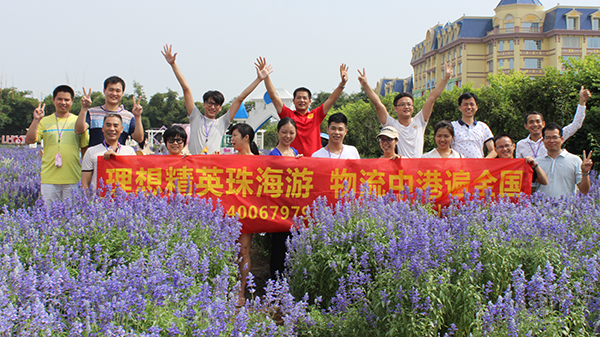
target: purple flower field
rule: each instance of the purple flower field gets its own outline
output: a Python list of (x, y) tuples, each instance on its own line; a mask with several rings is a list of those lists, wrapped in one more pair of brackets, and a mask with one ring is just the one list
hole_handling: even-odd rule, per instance
[(540, 195), (524, 196), (517, 201), (484, 199), (453, 203), (440, 218), (432, 211), (430, 205), (398, 200), (395, 196), (349, 195), (332, 207), (324, 200), (315, 201), (305, 222), (308, 227), (298, 226), (290, 242), (286, 274), (279, 281), (268, 281), (264, 296), (254, 298), (241, 308), (236, 307), (238, 280), (235, 261), (239, 248), (235, 242), (242, 225), (226, 215), (220, 205), (207, 200), (176, 195), (167, 198), (127, 195), (117, 190), (111, 199), (79, 193), (71, 200), (48, 207), (37, 200), (39, 187), (39, 152), (20, 148), (1, 148), (0, 171), (4, 208), (0, 217), (0, 336), (461, 336), (518, 336), (595, 335), (600, 333), (600, 261), (598, 239), (600, 234), (599, 181), (593, 177), (591, 193), (566, 199), (549, 199)]

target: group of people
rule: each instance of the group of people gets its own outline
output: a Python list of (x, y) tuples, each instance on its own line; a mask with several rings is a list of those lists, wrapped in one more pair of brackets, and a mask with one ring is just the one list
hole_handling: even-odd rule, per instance
[[(537, 112), (529, 113), (525, 118), (525, 127), (531, 134), (515, 145), (508, 134), (503, 133), (495, 137), (485, 123), (475, 119), (479, 101), (475, 93), (465, 93), (458, 98), (458, 107), (463, 116), (457, 121), (441, 121), (434, 126), (435, 149), (423, 154), (424, 134), (436, 100), (442, 93), (452, 74), (452, 67), (447, 63), (443, 79), (430, 94), (420, 111), (415, 116), (413, 97), (408, 93), (399, 93), (392, 102), (398, 119), (391, 117), (379, 97), (368, 84), (365, 70), (359, 71), (358, 79), (375, 108), (382, 128), (377, 137), (385, 158), (484, 158), (484, 146), (488, 151), (487, 158), (514, 158), (515, 149), (517, 158), (525, 158), (534, 171), (534, 182), (539, 185), (538, 190), (552, 196), (570, 195), (578, 189), (587, 194), (590, 184), (589, 175), (592, 167), (591, 152), (582, 159), (562, 149), (562, 144), (580, 128), (585, 117), (586, 103), (591, 96), (590, 92), (582, 87), (579, 96), (579, 103), (573, 123), (563, 128), (555, 123), (545, 124), (543, 115)], [(33, 113), (33, 119), (25, 138), (28, 144), (44, 141), (41, 177), (41, 195), (48, 204), (55, 200), (70, 197), (70, 192), (80, 181), (84, 188), (93, 188), (96, 180), (97, 157), (102, 156), (106, 159), (116, 155), (136, 155), (134, 149), (124, 144), (129, 136), (139, 143), (144, 139), (140, 98), (133, 97), (133, 111), (126, 111), (121, 103), (126, 84), (120, 77), (112, 76), (104, 82), (105, 105), (91, 108), (91, 91), (83, 88), (82, 107), (77, 117), (69, 112), (74, 98), (74, 90), (66, 85), (58, 86), (53, 93), (54, 114), (45, 117), (45, 106), (40, 103)], [(229, 130), (232, 144), (238, 155), (257, 155), (258, 150), (254, 142), (254, 130), (247, 124), (239, 123), (230, 128), (236, 112), (245, 99), (263, 80), (274, 107), (281, 118), (277, 126), (278, 143), (269, 155), (297, 157), (307, 156), (340, 159), (361, 159), (357, 149), (343, 143), (348, 130), (346, 116), (340, 112), (329, 116), (327, 130), (330, 139), (325, 147), (321, 145), (320, 125), (343, 91), (348, 80), (348, 68), (344, 63), (339, 67), (340, 82), (328, 99), (315, 109), (310, 110), (311, 94), (309, 89), (302, 87), (295, 90), (293, 96), (295, 111), (286, 106), (277, 94), (270, 77), (272, 70), (264, 58), (258, 58), (255, 64), (257, 76), (245, 90), (235, 99), (226, 113), (217, 119), (226, 98), (218, 91), (207, 91), (203, 96), (203, 115), (195, 104), (191, 89), (176, 63), (177, 53), (173, 53), (172, 46), (166, 44), (162, 53), (182, 88), (190, 123), (189, 151), (192, 155), (205, 154), (218, 154), (224, 134)], [(180, 155), (188, 140), (188, 133), (179, 126), (172, 126), (165, 131), (163, 138), (169, 154)], [(272, 234), (271, 273), (283, 271), (287, 233)], [(241, 250), (239, 262), (242, 286), (240, 292), (241, 302), (249, 269), (252, 234), (242, 234), (239, 239)]]

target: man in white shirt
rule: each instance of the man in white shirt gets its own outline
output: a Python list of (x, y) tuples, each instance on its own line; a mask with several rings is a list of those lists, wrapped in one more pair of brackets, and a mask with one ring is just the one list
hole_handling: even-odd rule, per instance
[[(535, 158), (539, 157), (542, 158), (546, 156), (547, 152), (542, 138), (542, 130), (545, 126), (544, 116), (538, 112), (534, 111), (527, 114), (525, 118), (525, 127), (530, 133), (528, 137), (517, 142), (516, 153), (516, 158), (520, 158), (531, 157)], [(562, 131), (564, 141), (571, 137), (582, 125), (585, 118), (587, 100), (592, 97), (590, 91), (582, 86), (579, 95), (579, 103), (572, 123), (564, 127)]]
[(380, 122), (384, 126), (392, 126), (397, 130), (400, 136), (397, 145), (398, 154), (405, 158), (419, 158), (423, 155), (424, 137), (424, 133), (436, 99), (440, 96), (453, 73), (451, 63), (445, 64), (445, 75), (442, 80), (430, 94), (425, 103), (421, 111), (413, 117), (414, 107), (413, 96), (409, 93), (401, 93), (396, 96), (394, 100), (394, 110), (397, 114), (398, 120), (391, 117), (379, 97), (368, 84), (364, 67), (362, 74), (359, 69), (359, 75), (358, 79), (364, 89), (366, 94), (374, 105)]
[(563, 130), (557, 123), (549, 123), (542, 131), (544, 144), (548, 154), (542, 158), (538, 157), (537, 161), (548, 177), (549, 183), (538, 188), (538, 192), (543, 192), (548, 196), (559, 197), (572, 195), (578, 188), (584, 195), (588, 193), (590, 186), (590, 180), (589, 176), (593, 163), (591, 159), (592, 151), (587, 156), (585, 151), (583, 151), (583, 161), (578, 157), (561, 148), (564, 142)]
[(327, 129), (329, 137), (329, 143), (324, 147), (318, 150), (312, 154), (312, 157), (323, 158), (346, 159), (360, 159), (360, 156), (357, 150), (354, 146), (344, 145), (343, 141), (348, 130), (347, 127), (347, 117), (341, 113), (335, 113), (328, 118), (328, 127)]
[(475, 119), (474, 116), (478, 109), (477, 105), (478, 101), (476, 94), (468, 92), (461, 95), (458, 99), (459, 109), (463, 115), (460, 120), (451, 122), (454, 128), (454, 136), (452, 144), (452, 149), (463, 155), (464, 158), (484, 158), (483, 146), (485, 145), (489, 152), (486, 158), (494, 158), (497, 156), (494, 145), (494, 137), (489, 127), (484, 123)]

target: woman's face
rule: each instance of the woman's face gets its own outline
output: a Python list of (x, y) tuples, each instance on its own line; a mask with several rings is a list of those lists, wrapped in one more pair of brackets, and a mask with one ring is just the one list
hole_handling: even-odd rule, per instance
[(175, 138), (170, 138), (166, 140), (166, 146), (168, 150), (170, 155), (180, 155), (182, 151), (185, 144), (182, 138), (178, 136), (173, 137)]
[(287, 123), (281, 127), (277, 133), (279, 141), (283, 146), (289, 147), (290, 145), (294, 140), (296, 136), (296, 129), (291, 123)]
[(442, 150), (447, 150), (451, 145), (453, 138), (453, 137), (450, 132), (447, 128), (439, 128), (435, 135), (435, 141), (438, 148)]
[(394, 150), (398, 142), (398, 140), (394, 138), (390, 138), (386, 136), (381, 136), (379, 137), (378, 137), (381, 149), (386, 153), (394, 152)]
[(243, 139), (241, 133), (236, 129), (232, 131), (231, 143), (235, 150), (240, 151), (245, 148), (249, 136), (247, 135)]

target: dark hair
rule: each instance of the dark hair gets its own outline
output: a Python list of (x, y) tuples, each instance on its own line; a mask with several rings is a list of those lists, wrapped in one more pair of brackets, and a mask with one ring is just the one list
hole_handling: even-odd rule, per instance
[(286, 125), (287, 124), (292, 124), (295, 129), (297, 130), (297, 126), (295, 121), (292, 118), (288, 117), (284, 117), (278, 122), (277, 127), (277, 132), (279, 132), (280, 128)]
[(203, 96), (203, 102), (207, 103), (208, 99), (211, 99), (220, 106), (222, 106), (225, 100), (224, 95), (220, 92), (215, 90), (212, 90), (205, 92)]
[(501, 139), (502, 138), (509, 138), (513, 143), (512, 139), (508, 133), (503, 132), (503, 133), (498, 134), (494, 139), (494, 146), (496, 146), (497, 141)]
[(474, 99), (476, 104), (478, 104), (478, 98), (476, 94), (471, 92), (466, 92), (459, 96), (458, 101), (458, 105), (460, 106), (463, 100), (471, 99), (472, 98)]
[(528, 113), (525, 116), (524, 121), (526, 125), (528, 121), (528, 117), (532, 115), (539, 115), (541, 117), (542, 121), (544, 121), (544, 117), (542, 113), (536, 111), (532, 111)]
[(110, 113), (105, 115), (103, 121), (103, 126), (106, 120), (106, 119), (111, 118), (118, 118), (121, 122), (122, 125), (122, 116), (120, 114), (114, 113)]
[(444, 128), (448, 130), (454, 139), (454, 129), (452, 124), (451, 123), (451, 122), (444, 120), (442, 120), (435, 125), (434, 130), (434, 138), (438, 131), (438, 130)]
[(243, 139), (245, 136), (249, 136), (249, 140), (250, 148), (251, 152), (255, 155), (258, 155), (259, 153), (257, 145), (255, 144), (253, 140), (254, 140), (255, 133), (253, 129), (249, 124), (243, 123), (238, 123), (233, 126), (231, 130), (231, 135), (236, 129), (240, 134)]
[(548, 123), (542, 130), (542, 134), (545, 139), (545, 134), (547, 130), (550, 131), (554, 130), (558, 130), (561, 137), (563, 136), (563, 131), (561, 126), (556, 123), (552, 122), (550, 123)]
[(112, 84), (121, 83), (122, 87), (122, 90), (125, 91), (125, 83), (123, 79), (117, 76), (111, 76), (104, 81), (104, 90), (106, 90), (109, 84)]
[(411, 93), (404, 92), (396, 95), (393, 102), (393, 105), (396, 106), (398, 101), (402, 98), (405, 97), (409, 97), (414, 104), (414, 99)]
[(312, 98), (312, 94), (310, 90), (308, 88), (302, 87), (296, 88), (293, 94), (293, 98), (295, 99), (298, 92), (307, 92), (308, 94), (308, 98), (310, 99)]
[(70, 94), (71, 96), (71, 100), (73, 100), (74, 96), (74, 91), (70, 86), (66, 85), (60, 85), (56, 87), (53, 92), (53, 99), (55, 99), (58, 93), (61, 92), (65, 92)]
[(187, 134), (185, 130), (180, 126), (176, 125), (172, 125), (171, 127), (167, 128), (163, 134), (163, 140), (165, 143), (170, 139), (175, 139), (178, 135), (183, 141), (184, 146), (187, 142)]
[(342, 113), (335, 113), (331, 115), (328, 120), (328, 127), (333, 123), (342, 123), (347, 126), (347, 117)]

